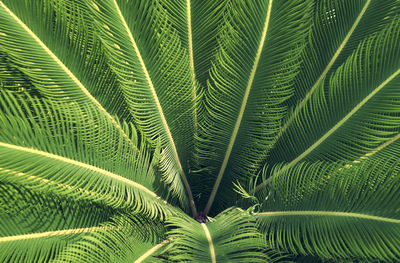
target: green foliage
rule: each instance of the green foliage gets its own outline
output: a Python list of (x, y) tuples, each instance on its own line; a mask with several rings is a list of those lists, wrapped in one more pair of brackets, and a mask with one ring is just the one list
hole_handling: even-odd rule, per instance
[[(183, 262), (248, 262), (251, 257), (251, 262), (272, 262), (267, 252), (272, 253), (269, 251), (264, 251), (266, 246), (265, 242), (261, 234), (257, 231), (256, 224), (256, 218), (251, 216), (241, 209), (236, 208), (225, 210), (207, 223), (200, 223), (189, 217), (174, 217), (169, 220), (169, 224), (172, 229), (169, 234), (171, 240), (170, 245), (170, 249), (167, 249), (172, 261)], [(211, 242), (213, 245), (213, 249), (209, 247)]]
[(306, 255), (316, 255), (324, 259), (339, 259), (354, 258), (379, 259), (385, 261), (389, 261), (399, 253), (400, 225), (398, 203), (400, 186), (399, 179), (400, 163), (396, 160), (366, 162), (346, 167), (340, 164), (312, 163), (314, 164), (301, 163), (287, 170), (281, 175), (271, 181), (268, 199), (264, 201), (262, 211), (258, 214), (260, 229), (267, 237), (271, 246)]
[(399, 262), (400, 255), (400, 0), (99, 0), (0, 0), (0, 262), (337, 262)]

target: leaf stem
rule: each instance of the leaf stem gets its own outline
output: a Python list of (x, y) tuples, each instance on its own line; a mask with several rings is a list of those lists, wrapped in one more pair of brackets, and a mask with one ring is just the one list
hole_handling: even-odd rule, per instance
[(271, 216), (269, 217), (276, 216), (325, 216), (323, 217), (330, 216), (344, 217), (353, 218), (357, 218), (384, 222), (391, 223), (400, 224), (400, 219), (389, 218), (385, 217), (376, 216), (360, 213), (345, 212), (331, 211), (275, 211), (273, 212), (264, 212), (257, 214), (260, 216)]

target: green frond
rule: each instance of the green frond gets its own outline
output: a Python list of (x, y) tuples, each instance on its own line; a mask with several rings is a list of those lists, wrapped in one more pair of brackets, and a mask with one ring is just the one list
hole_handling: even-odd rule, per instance
[[(186, 165), (193, 147), (193, 139), (194, 123), (193, 116), (194, 102), (188, 54), (181, 46), (181, 42), (178, 34), (170, 24), (168, 13), (156, 2), (124, 1), (101, 0), (97, 1), (87, 0), (87, 4), (97, 25), (96, 31), (107, 50), (107, 56), (112, 63), (112, 67), (120, 82), (128, 105), (138, 127), (148, 138), (161, 141), (161, 146), (165, 149), (163, 154), (168, 157), (163, 166), (167, 181), (175, 181), (174, 177), (181, 179), (186, 188), (181, 187), (172, 189), (182, 199), (188, 195), (191, 204), (193, 204), (191, 191), (186, 176)], [(192, 205), (192, 213), (196, 215), (195, 209)], [(184, 202), (183, 207), (187, 208), (188, 204)]]
[[(210, 1), (196, 0), (161, 0), (160, 3), (165, 8), (169, 15), (172, 27), (176, 28), (181, 40), (183, 46), (188, 53), (191, 79), (191, 86), (194, 102), (193, 118), (194, 122), (194, 130), (193, 135), (194, 139), (198, 139), (199, 125), (204, 122), (203, 118), (205, 109), (204, 104), (204, 93), (213, 59), (218, 49), (218, 44), (217, 42), (224, 24), (224, 18), (231, 6), (230, 0), (214, 0)], [(199, 158), (197, 150), (197, 140), (195, 140), (195, 149), (193, 153), (193, 158), (189, 165), (189, 171), (188, 180), (192, 185), (197, 183), (192, 179), (198, 177), (196, 171), (202, 168), (199, 162)]]
[[(300, 55), (309, 26), (311, 7), (311, 1), (286, 1), (274, 0), (272, 1), (233, 1), (229, 15), (225, 19), (226, 24), (218, 43), (219, 48), (211, 69), (207, 92), (205, 92), (205, 122), (201, 128), (200, 148), (199, 152), (201, 165), (209, 170), (211, 174), (205, 174), (200, 177), (209, 184), (214, 184), (214, 188), (210, 185), (206, 188), (213, 189), (205, 210), (209, 211), (217, 191), (221, 190), (216, 199), (217, 207), (226, 207), (229, 199), (234, 197), (230, 182), (238, 179), (244, 182), (253, 176), (259, 165), (256, 160), (264, 159), (273, 139), (277, 132), (285, 110), (283, 103), (292, 93), (291, 84), (298, 71)], [(227, 186), (218, 190), (220, 183)], [(287, 17), (288, 12), (293, 15)]]
[(212, 59), (217, 51), (217, 43), (220, 32), (224, 22), (224, 18), (231, 6), (230, 0), (206, 1), (198, 0), (161, 0), (160, 3), (169, 12), (172, 24), (177, 30), (181, 38), (183, 44), (189, 53), (189, 58), (192, 59), (191, 66), (196, 79), (204, 89), (207, 85)]
[(268, 256), (268, 251), (264, 249), (265, 245), (260, 234), (255, 227), (255, 218), (251, 216), (241, 209), (233, 208), (220, 213), (218, 216), (206, 223), (200, 223), (188, 217), (174, 217), (169, 220), (170, 227), (173, 227), (168, 233), (171, 239), (170, 246), (166, 251), (170, 256), (169, 258), (174, 262), (265, 262), (268, 260), (274, 261)]
[[(81, 4), (71, 1), (37, 0), (39, 1), (7, 0), (0, 2), (0, 19), (5, 22), (0, 24), (0, 46), (14, 64), (35, 87), (42, 95), (54, 101), (75, 103), (92, 105), (112, 123), (123, 134), (123, 130), (113, 116), (117, 114), (121, 118), (130, 118), (121, 92), (116, 84), (115, 77), (107, 65), (108, 61), (103, 52), (100, 41), (95, 39), (88, 19), (84, 19), (86, 13)], [(128, 135), (124, 134), (125, 139), (129, 141)]]
[(82, 262), (111, 262), (120, 263), (133, 262), (137, 263), (142, 262), (166, 262), (158, 258), (154, 257), (164, 250), (160, 245), (146, 261), (142, 256), (153, 249), (157, 244), (162, 243), (163, 231), (162, 225), (155, 222), (151, 222), (139, 216), (133, 215), (119, 215), (114, 217), (108, 222), (103, 224), (101, 228), (92, 231), (81, 236), (80, 239), (64, 248), (51, 262), (57, 263), (66, 262), (71, 262), (75, 263)]
[(290, 166), (302, 161), (329, 160), (355, 160), (372, 151), (380, 145), (390, 140), (399, 134), (400, 128), (400, 105), (397, 99), (400, 95), (400, 43), (399, 39), (400, 29), (400, 19), (395, 19), (381, 31), (362, 41), (357, 48), (335, 72), (331, 74), (329, 80), (322, 81), (310, 98), (302, 108), (292, 112), (295, 116), (293, 122), (280, 137), (271, 153), (270, 163), (288, 161)]
[(111, 210), (96, 204), (63, 198), (47, 193), (38, 193), (18, 184), (11, 184), (0, 182), (0, 262), (47, 262), (69, 244), (80, 238), (84, 232), (89, 232), (100, 228), (101, 223), (107, 220), (114, 212)]
[(400, 63), (400, 0), (18, 0), (0, 0), (0, 262), (130, 262), (328, 262), (400, 262)]
[[(294, 86), (295, 91), (293, 96), (288, 102), (289, 105), (295, 106), (299, 107), (307, 101), (320, 83), (327, 79), (353, 52), (362, 40), (371, 35), (380, 31), (398, 15), (400, 11), (400, 1), (396, 0), (357, 0), (353, 1), (339, 0), (324, 0), (315, 2), (313, 25), (312, 30), (308, 38), (308, 43), (302, 54), (302, 58), (301, 71), (295, 79)], [(285, 125), (290, 125), (293, 117), (289, 115)]]
[(260, 230), (265, 234), (268, 244), (278, 249), (296, 254), (309, 255), (314, 255), (327, 260), (362, 259), (367, 260), (398, 261), (400, 257), (400, 251), (398, 245), (400, 241), (399, 187), (400, 173), (398, 155), (388, 160), (365, 161), (361, 164), (309, 163), (302, 163), (288, 169), (280, 177), (273, 177), (268, 189), (269, 193), (263, 204), (263, 209), (258, 215), (258, 222)]
[[(117, 208), (124, 208), (143, 212), (153, 217), (168, 214), (170, 210), (167, 202), (157, 195), (157, 175), (155, 171), (157, 162), (152, 161), (145, 143), (141, 144), (139, 154), (133, 150), (123, 137), (106, 118), (91, 107), (79, 107), (74, 104), (56, 104), (33, 98), (17, 96), (7, 92), (0, 92), (0, 107), (1, 111), (0, 120), (0, 165), (1, 180), (5, 182), (22, 184), (33, 189), (46, 191), (50, 189), (56, 194), (95, 201)], [(93, 129), (88, 129), (87, 122)], [(105, 135), (98, 134), (106, 131)], [(59, 112), (60, 107), (65, 110)], [(109, 147), (110, 143), (116, 147)]]

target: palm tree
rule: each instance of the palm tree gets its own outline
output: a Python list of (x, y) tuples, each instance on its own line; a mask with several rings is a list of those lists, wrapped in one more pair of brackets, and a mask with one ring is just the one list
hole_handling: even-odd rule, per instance
[(0, 0), (0, 262), (355, 262), (400, 262), (400, 0), (18, 0)]

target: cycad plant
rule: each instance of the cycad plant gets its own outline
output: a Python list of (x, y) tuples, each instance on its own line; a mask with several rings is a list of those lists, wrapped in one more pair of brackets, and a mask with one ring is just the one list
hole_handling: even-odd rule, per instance
[(400, 0), (0, 0), (0, 262), (337, 262), (400, 262)]

